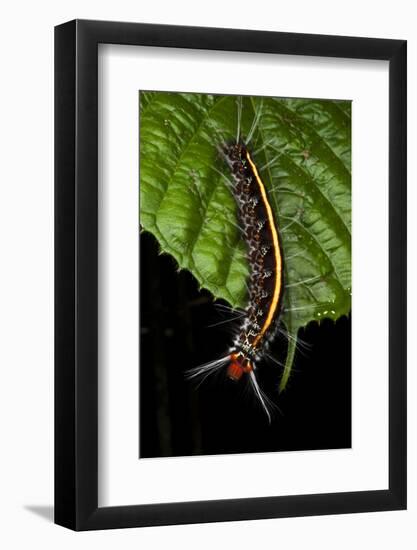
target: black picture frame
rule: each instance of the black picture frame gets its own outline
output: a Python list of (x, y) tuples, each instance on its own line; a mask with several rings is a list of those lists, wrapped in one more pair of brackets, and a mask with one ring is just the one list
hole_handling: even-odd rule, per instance
[[(394, 40), (210, 28), (204, 28), (96, 21), (76, 20), (55, 27), (55, 392), (55, 523), (76, 530), (86, 530), (284, 517), (394, 510), (406, 509), (406, 111), (406, 40)], [(136, 45), (379, 60), (389, 61), (389, 488), (385, 490), (254, 498), (109, 507), (98, 507), (98, 352), (97, 348), (98, 304), (97, 277), (98, 272), (98, 44)]]

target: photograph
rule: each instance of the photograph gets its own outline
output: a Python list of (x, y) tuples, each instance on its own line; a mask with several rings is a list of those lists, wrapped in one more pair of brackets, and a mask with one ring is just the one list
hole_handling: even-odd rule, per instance
[(351, 448), (351, 436), (351, 231), (352, 208), (351, 197), (351, 100), (252, 96), (139, 90), (139, 320), (140, 427), (139, 458), (319, 450)]

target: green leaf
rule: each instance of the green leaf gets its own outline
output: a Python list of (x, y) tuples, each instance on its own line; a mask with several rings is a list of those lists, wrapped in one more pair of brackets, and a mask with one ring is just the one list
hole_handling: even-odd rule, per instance
[(221, 141), (235, 141), (238, 131), (238, 104), (242, 108), (241, 135), (245, 138), (253, 131), (249, 147), (270, 195), (282, 238), (285, 275), (285, 289), (282, 319), (289, 334), (287, 359), (280, 385), (282, 391), (286, 386), (292, 367), (298, 330), (314, 320), (319, 322), (325, 318), (336, 320), (351, 310), (351, 104), (347, 101), (245, 97), (161, 92), (141, 92), (140, 97), (140, 219), (142, 228), (156, 236), (162, 250), (175, 258), (180, 268), (188, 269), (203, 287), (209, 290), (215, 298), (222, 298), (235, 307), (245, 307), (249, 270), (244, 245), (237, 228), (236, 205), (227, 184), (228, 171), (216, 149)]

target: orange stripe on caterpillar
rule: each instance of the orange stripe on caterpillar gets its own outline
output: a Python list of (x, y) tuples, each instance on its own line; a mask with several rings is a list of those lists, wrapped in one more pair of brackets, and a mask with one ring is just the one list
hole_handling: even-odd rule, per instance
[(280, 300), (282, 289), (282, 262), (278, 232), (275, 226), (275, 222), (271, 206), (270, 206), (266, 191), (265, 186), (259, 175), (257, 168), (252, 159), (248, 151), (246, 149), (246, 157), (254, 174), (256, 181), (258, 185), (261, 197), (266, 210), (268, 221), (271, 232), (273, 249), (275, 264), (275, 277), (274, 290), (267, 317), (263, 326), (254, 341), (253, 345), (255, 348), (259, 341), (271, 325), (277, 311)]

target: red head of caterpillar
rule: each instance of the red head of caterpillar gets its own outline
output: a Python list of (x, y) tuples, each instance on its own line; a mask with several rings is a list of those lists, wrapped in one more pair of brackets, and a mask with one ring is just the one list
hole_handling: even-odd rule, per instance
[(244, 373), (249, 373), (253, 370), (253, 366), (249, 359), (245, 357), (242, 353), (232, 353), (230, 356), (230, 361), (229, 365), (227, 369), (227, 374), (230, 379), (234, 381), (238, 381)]

